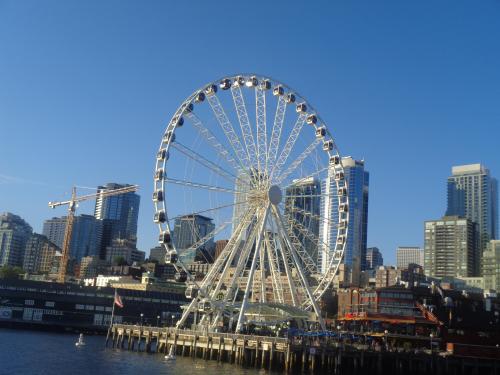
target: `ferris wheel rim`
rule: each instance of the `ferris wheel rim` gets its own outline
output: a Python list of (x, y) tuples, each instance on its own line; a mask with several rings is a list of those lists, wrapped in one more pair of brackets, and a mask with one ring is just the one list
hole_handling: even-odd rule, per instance
[[(194, 101), (197, 96), (202, 93), (211, 85), (219, 85), (223, 80), (230, 79), (231, 81), (239, 77), (258, 77), (259, 80), (265, 79), (273, 83), (273, 88), (277, 85), (281, 86), (293, 94), (310, 109), (307, 113), (314, 114), (320, 123), (324, 124), (329, 138), (333, 143), (333, 148), (340, 158), (340, 152), (331, 133), (325, 122), (312, 105), (299, 93), (288, 85), (271, 77), (254, 73), (239, 73), (241, 74), (227, 75), (222, 77), (217, 80), (209, 82), (188, 96), (177, 109), (168, 124), (164, 132), (164, 135), (160, 144), (160, 151), (164, 150), (167, 154), (170, 150), (171, 146), (174, 141), (171, 139), (165, 142), (164, 138), (169, 131), (174, 135), (177, 127), (174, 123), (180, 118)], [(334, 272), (324, 276), (320, 281), (314, 293), (314, 300), (319, 300), (322, 295), (326, 292), (339, 268), (341, 260), (345, 252), (346, 244), (344, 243), (340, 251), (340, 258), (332, 256), (326, 268), (330, 271), (334, 268)], [(166, 217), (166, 225), (169, 233), (172, 233), (169, 222), (168, 213), (168, 209), (165, 198), (162, 202), (155, 202), (155, 213), (163, 211)], [(157, 173), (160, 168), (165, 172), (168, 158), (161, 160), (161, 162), (157, 159), (155, 170)], [(161, 191), (165, 191), (165, 179), (161, 179)], [(311, 302), (300, 305), (305, 309), (310, 309)], [(165, 232), (160, 222), (159, 224), (160, 234)], [(155, 192), (158, 187), (157, 179), (154, 183)], [(340, 169), (344, 170), (341, 158), (340, 159)], [(172, 249), (177, 250), (175, 244)], [(347, 227), (344, 234), (347, 236)], [(335, 246), (335, 252), (337, 252), (337, 246)]]

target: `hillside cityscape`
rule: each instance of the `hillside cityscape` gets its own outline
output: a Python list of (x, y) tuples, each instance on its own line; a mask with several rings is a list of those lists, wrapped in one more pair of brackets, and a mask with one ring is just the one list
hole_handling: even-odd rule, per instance
[[(337, 287), (384, 287), (401, 284), (420, 285), (431, 283), (444, 283), (455, 289), (482, 292), (496, 292), (500, 287), (500, 243), (498, 239), (498, 194), (497, 181), (486, 167), (480, 164), (453, 166), (451, 175), (447, 180), (447, 209), (443, 216), (423, 223), (423, 246), (401, 246), (396, 249), (396, 265), (384, 264), (383, 253), (378, 247), (367, 247), (369, 187), (369, 175), (364, 161), (346, 157), (343, 161), (346, 172), (350, 202), (349, 213), (349, 228), (345, 255), (336, 279)], [(96, 277), (113, 275), (118, 267), (137, 267), (154, 262), (154, 273), (160, 280), (175, 280), (175, 269), (165, 264), (166, 249), (162, 246), (154, 247), (147, 253), (137, 249), (137, 224), (140, 202), (138, 193), (132, 192), (109, 197), (99, 197), (100, 191), (117, 189), (132, 185), (110, 183), (98, 187), (94, 215), (82, 214), (75, 217), (70, 250), (69, 269), (74, 281), (91, 279)], [(54, 217), (44, 221), (42, 234), (34, 233), (29, 223), (13, 213), (5, 213), (0, 216), (0, 264), (5, 275), (15, 273), (24, 279), (54, 281), (58, 271), (67, 217)], [(173, 238), (185, 261), (201, 278), (221, 252), (228, 240), (210, 238), (195, 250), (190, 247), (215, 229), (213, 219), (203, 215), (186, 215), (175, 220)], [(286, 191), (285, 197), (299, 193), (313, 197), (285, 198), (289, 215), (298, 215), (291, 208), (311, 206), (314, 213), (326, 209), (322, 199), (314, 196), (328, 182), (309, 179), (292, 184)], [(324, 237), (326, 222), (313, 217), (306, 223), (319, 237), (319, 243), (336, 243), (336, 230)], [(321, 264), (322, 251), (318, 251), (319, 244), (303, 237), (305, 249)], [(333, 211), (324, 213), (326, 217), (332, 217)], [(234, 216), (240, 215), (235, 208)], [(181, 249), (190, 249), (188, 254)]]

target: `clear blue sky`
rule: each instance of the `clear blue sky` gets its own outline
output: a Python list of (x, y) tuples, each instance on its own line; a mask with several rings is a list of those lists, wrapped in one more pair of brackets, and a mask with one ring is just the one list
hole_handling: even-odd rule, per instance
[[(423, 245), (423, 220), (441, 217), (446, 205), (446, 180), (452, 165), (481, 162), (500, 178), (500, 1), (300, 1), (175, 1), (32, 1), (0, 0), (0, 210), (20, 214), (39, 232), (45, 218), (66, 213), (61, 209), (51, 212), (46, 202), (66, 197), (72, 185), (95, 186), (111, 181), (140, 184), (142, 200), (139, 224), (139, 248), (145, 251), (156, 244), (157, 230), (152, 223), (153, 209), (151, 199), (154, 158), (166, 123), (182, 100), (201, 85), (226, 74), (251, 71), (274, 77), (297, 89), (316, 107), (334, 135), (342, 154), (364, 159), (371, 174), (368, 245), (380, 247), (388, 263), (393, 262), (397, 245)], [(81, 206), (80, 212), (91, 212), (89, 204)]]

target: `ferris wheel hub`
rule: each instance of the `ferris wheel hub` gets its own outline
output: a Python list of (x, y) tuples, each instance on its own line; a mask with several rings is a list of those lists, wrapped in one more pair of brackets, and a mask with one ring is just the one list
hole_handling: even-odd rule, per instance
[(273, 185), (269, 188), (268, 193), (268, 197), (270, 202), (274, 205), (278, 205), (282, 200), (282, 192), (280, 187), (276, 185)]

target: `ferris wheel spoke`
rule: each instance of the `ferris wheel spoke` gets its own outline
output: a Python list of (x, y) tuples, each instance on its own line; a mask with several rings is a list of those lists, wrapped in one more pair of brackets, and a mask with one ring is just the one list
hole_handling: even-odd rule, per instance
[(278, 99), (273, 126), (271, 138), (269, 146), (268, 157), (268, 166), (269, 170), (273, 170), (273, 167), (276, 160), (280, 141), (282, 128), (286, 112), (287, 104), (284, 95), (279, 95)]
[(317, 170), (317, 171), (300, 178), (295, 180), (295, 181), (290, 184), (285, 186), (284, 189), (285, 189), (294, 185), (295, 184), (304, 182), (311, 178), (315, 177), (326, 171), (331, 167), (327, 166)]
[(239, 160), (236, 162), (237, 156), (232, 155), (231, 151), (226, 149), (217, 138), (202, 122), (193, 112), (189, 112), (185, 115), (191, 122), (197, 131), (205, 140), (216, 152), (218, 155), (234, 168), (238, 173), (242, 173), (245, 169), (244, 164), (238, 164)]
[(183, 252), (184, 253), (188, 253), (188, 252), (196, 250), (207, 243), (211, 239), (212, 239), (219, 233), (225, 229), (231, 224), (234, 222), (231, 220), (225, 222), (200, 239), (188, 248), (184, 249), (179, 249), (180, 253), (181, 256)]
[(208, 95), (208, 101), (216, 118), (220, 125), (236, 155), (243, 170), (247, 170), (249, 163), (249, 159), (248, 154), (245, 150), (241, 142), (225, 112), (216, 94)]
[[(202, 288), (206, 289), (215, 279), (218, 275), (218, 270), (223, 266), (227, 259), (231, 257), (232, 251), (240, 238), (243, 230), (249, 219), (251, 219), (255, 213), (255, 209), (250, 208), (245, 211), (246, 212), (242, 215), (244, 219), (240, 221), (235, 230), (230, 240), (220, 255), (216, 260), (214, 264), (210, 269), (202, 284)], [(219, 289), (224, 281), (222, 277), (222, 279), (218, 281), (220, 282)], [(230, 260), (228, 263), (231, 264)]]
[[(296, 220), (291, 220), (292, 233), (293, 233), (293, 229), (297, 229), (301, 234), (315, 245), (321, 251), (316, 255), (324, 254), (328, 254), (330, 246), (323, 241), (315, 234), (300, 223)], [(318, 270), (316, 264), (313, 260), (315, 268), (316, 273)], [(308, 251), (304, 252), (310, 256), (312, 255), (306, 252)]]
[(249, 120), (244, 98), (242, 92), (240, 85), (233, 84), (231, 88), (232, 97), (242, 133), (245, 146), (249, 161), (250, 161), (250, 166), (257, 166), (257, 155), (255, 142)]
[(271, 180), (275, 175), (279, 175), (281, 169), (286, 162), (291, 151), (302, 129), (307, 117), (307, 113), (301, 113), (298, 117), (294, 126), (282, 150), (278, 159), (271, 172)]
[[(235, 202), (237, 203), (233, 203), (219, 206), (190, 213), (189, 215), (200, 215), (205, 213), (210, 212), (216, 211), (235, 206), (240, 205), (246, 204), (248, 202)], [(177, 216), (169, 218), (168, 217), (168, 221), (174, 221), (181, 218), (185, 216), (186, 215), (177, 215)]]
[(293, 173), (296, 168), (313, 152), (322, 141), (322, 139), (320, 138), (316, 138), (297, 158), (285, 171), (277, 177), (276, 181), (279, 183), (283, 182), (291, 173)]
[(217, 186), (204, 184), (185, 180), (176, 179), (165, 177), (165, 182), (169, 183), (191, 187), (209, 190), (213, 191), (217, 191), (226, 193), (237, 194), (243, 194), (245, 193), (241, 192), (231, 189)]
[(327, 217), (315, 214), (309, 211), (304, 210), (296, 206), (291, 205), (287, 205), (285, 209), (294, 212), (296, 212), (304, 216), (310, 217), (310, 218), (318, 220), (318, 221), (327, 223), (330, 227), (335, 228), (339, 227), (339, 223), (332, 220)]
[(261, 84), (255, 89), (256, 103), (256, 112), (257, 134), (257, 155), (258, 169), (261, 170), (267, 171), (268, 158), (267, 151), (267, 140), (266, 117), (266, 92), (265, 88)]
[(297, 255), (296, 250), (290, 239), (286, 230), (284, 230), (284, 226), (283, 219), (279, 211), (274, 206), (273, 209), (274, 213), (277, 218), (278, 222), (278, 226), (281, 226), (282, 233), (283, 233), (285, 241), (290, 248), (290, 252), (297, 266), (297, 270), (308, 297), (310, 301), (317, 316), (319, 322), (323, 330), (327, 330), (326, 329), (325, 323), (322, 317), (321, 312), (313, 294), (311, 291), (307, 278), (302, 268)]
[(191, 159), (206, 167), (215, 173), (224, 178), (228, 181), (232, 183), (236, 180), (241, 183), (247, 185), (246, 181), (242, 180), (238, 177), (227, 171), (218, 165), (204, 157), (192, 150), (188, 147), (178, 142), (174, 142), (171, 146)]
[(302, 263), (311, 274), (317, 272), (317, 268), (316, 263), (311, 256), (306, 250), (302, 248), (302, 241), (300, 241), (293, 232), (292, 225), (292, 224), (286, 227), (287, 233), (293, 243), (297, 245), (297, 251), (302, 262)]
[(236, 330), (237, 333), (241, 332), (242, 325), (245, 311), (247, 307), (250, 290), (255, 272), (258, 253), (260, 248), (262, 244), (263, 233), (265, 229), (265, 225), (269, 213), (270, 207), (268, 206), (265, 210), (261, 219), (260, 217), (258, 228), (258, 234), (251, 266), (248, 277), (240, 310), (237, 323)]
[(265, 239), (266, 245), (267, 256), (269, 260), (269, 264), (272, 278), (273, 290), (273, 294), (275, 301), (278, 301), (278, 303), (284, 303), (283, 291), (281, 282), (280, 278), (279, 261), (277, 257), (277, 252), (274, 246), (274, 237), (271, 242), (271, 240), (269, 237), (269, 233), (266, 233)]
[(238, 281), (242, 275), (245, 270), (247, 264), (252, 253), (253, 245), (257, 235), (258, 228), (256, 223), (251, 229), (250, 233), (248, 236), (237, 262), (236, 269), (230, 282), (230, 286), (224, 299), (224, 303), (230, 300), (233, 300), (233, 304), (237, 296), (238, 286)]

